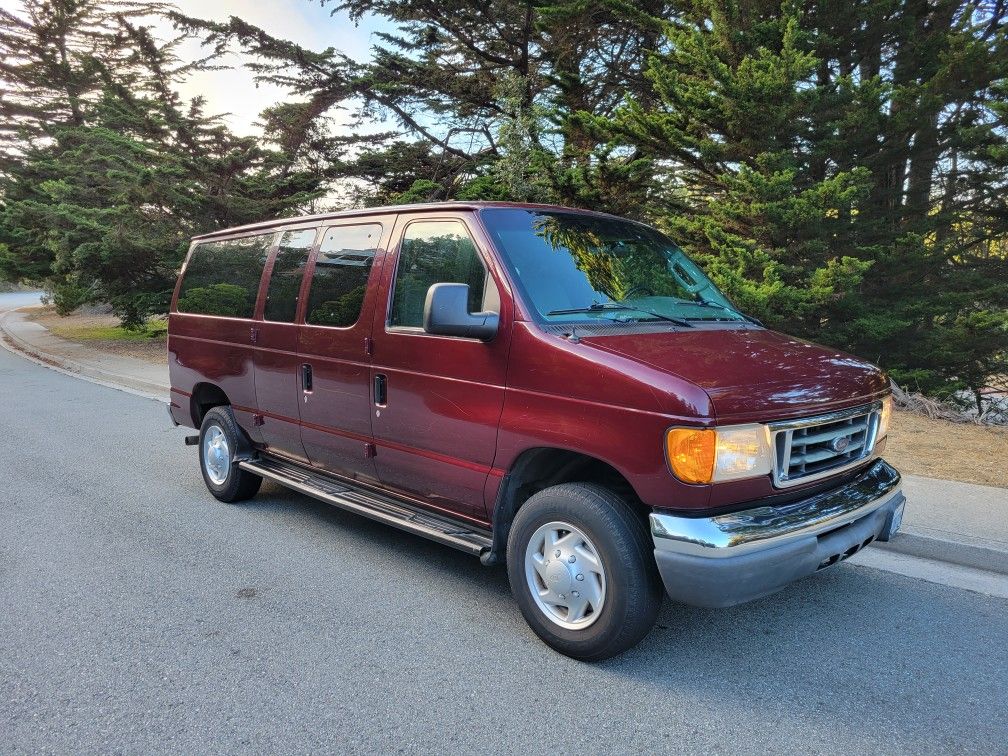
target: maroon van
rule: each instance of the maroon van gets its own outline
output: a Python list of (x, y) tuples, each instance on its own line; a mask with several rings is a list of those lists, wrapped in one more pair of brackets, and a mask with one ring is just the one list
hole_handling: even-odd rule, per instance
[(449, 203), (360, 210), (267, 222), (196, 237), (176, 287), (168, 325), (172, 421), (201, 430), (186, 441), (198, 446), (203, 479), (213, 496), (228, 503), (250, 498), (267, 479), (359, 514), (471, 553), (487, 565), (506, 562), (513, 594), (532, 629), (556, 651), (587, 661), (607, 658), (636, 644), (653, 625), (664, 590), (676, 601), (719, 608), (764, 596), (896, 533), (904, 507), (899, 474), (881, 458), (891, 411), (888, 381), (879, 369), (857, 358), (771, 331), (738, 310), (670, 239), (651, 227), (609, 215), (550, 206), (493, 203)]

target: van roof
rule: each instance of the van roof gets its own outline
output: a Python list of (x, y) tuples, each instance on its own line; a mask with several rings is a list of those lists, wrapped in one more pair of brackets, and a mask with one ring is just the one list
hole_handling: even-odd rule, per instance
[(405, 212), (452, 210), (472, 210), (491, 207), (558, 210), (611, 217), (615, 216), (600, 212), (557, 205), (495, 201), (451, 201), (374, 207), (282, 218), (234, 227), (194, 236), (192, 240), (201, 240), (222, 237), (259, 230), (263, 230), (295, 224), (317, 221), (322, 222), (327, 220)]

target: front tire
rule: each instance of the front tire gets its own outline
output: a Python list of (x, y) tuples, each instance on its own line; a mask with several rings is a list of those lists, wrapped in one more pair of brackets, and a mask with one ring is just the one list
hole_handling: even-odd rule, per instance
[(517, 512), (508, 538), (507, 561), (511, 590), (528, 624), (545, 643), (565, 655), (588, 662), (610, 658), (637, 644), (652, 628), (662, 601), (662, 586), (653, 555), (653, 549), (645, 523), (622, 498), (602, 486), (583, 483), (568, 483), (547, 488), (531, 497)]
[(240, 468), (235, 459), (236, 453), (248, 444), (229, 407), (213, 407), (207, 412), (201, 425), (199, 443), (201, 472), (207, 488), (218, 500), (228, 503), (233, 503), (253, 498), (262, 484), (262, 478)]

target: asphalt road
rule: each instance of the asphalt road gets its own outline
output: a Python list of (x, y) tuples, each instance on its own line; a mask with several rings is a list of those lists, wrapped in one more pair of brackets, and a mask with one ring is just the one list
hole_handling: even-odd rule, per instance
[(204, 490), (193, 448), (182, 445), (184, 431), (170, 427), (164, 405), (47, 370), (0, 349), (0, 748), (5, 753), (387, 752), (616, 753), (665, 751), (748, 752), (1005, 753), (1008, 742), (1008, 601), (862, 567), (841, 565), (758, 603), (712, 612), (665, 604), (654, 632), (637, 648), (601, 665), (585, 665), (557, 655), (532, 636), (510, 597), (505, 574), (460, 553), (380, 526), (270, 485), (250, 504), (227, 507)]

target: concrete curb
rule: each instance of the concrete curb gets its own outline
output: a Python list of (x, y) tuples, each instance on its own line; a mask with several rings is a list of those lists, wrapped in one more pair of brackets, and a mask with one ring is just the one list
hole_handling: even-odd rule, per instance
[(891, 542), (875, 542), (875, 546), (882, 550), (906, 555), (1004, 575), (1008, 575), (1008, 551), (998, 550), (951, 540), (944, 540), (905, 531), (900, 531)]
[(167, 385), (158, 384), (133, 377), (99, 369), (90, 365), (85, 365), (59, 355), (54, 355), (33, 346), (21, 338), (8, 327), (8, 319), (18, 314), (24, 315), (17, 310), (13, 310), (0, 315), (0, 344), (10, 351), (45, 367), (101, 385), (167, 403), (170, 389)]

